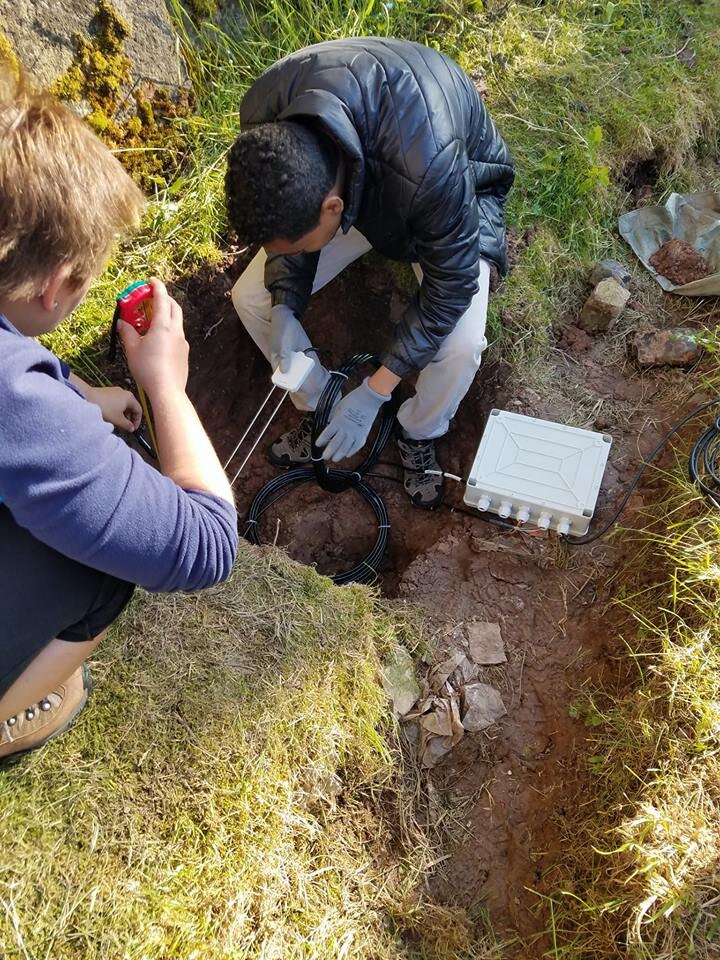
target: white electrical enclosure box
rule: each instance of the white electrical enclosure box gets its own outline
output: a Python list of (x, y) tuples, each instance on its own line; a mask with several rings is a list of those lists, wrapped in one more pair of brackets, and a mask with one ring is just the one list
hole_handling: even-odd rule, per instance
[(489, 511), (501, 517), (565, 534), (580, 535), (586, 533), (594, 511), (612, 440), (608, 435), (500, 410), (492, 409), (470, 472), (464, 498), (465, 503), (481, 511)]

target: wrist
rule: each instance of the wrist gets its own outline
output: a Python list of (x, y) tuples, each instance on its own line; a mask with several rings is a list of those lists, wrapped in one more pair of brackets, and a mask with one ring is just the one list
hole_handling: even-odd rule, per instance
[(391, 399), (390, 394), (381, 393), (371, 385), (370, 378), (366, 378), (363, 382), (362, 386), (371, 398), (379, 406)]
[(74, 386), (89, 402), (96, 402), (94, 398), (95, 389), (89, 384), (72, 371), (68, 375), (68, 382)]
[(401, 382), (401, 378), (392, 372), (387, 368), (382, 366), (366, 380), (367, 384), (375, 393), (388, 399), (395, 387)]
[(183, 402), (187, 399), (186, 388), (178, 383), (171, 381), (164, 382), (158, 381), (143, 386), (144, 390), (154, 407), (163, 404), (168, 406)]

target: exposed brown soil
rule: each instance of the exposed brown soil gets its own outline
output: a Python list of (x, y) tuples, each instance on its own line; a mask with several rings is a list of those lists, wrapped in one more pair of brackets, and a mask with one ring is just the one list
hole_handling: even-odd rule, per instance
[(629, 159), (624, 166), (620, 178), (620, 182), (631, 194), (636, 205), (645, 205), (653, 201), (653, 194), (665, 160), (665, 155), (661, 152)]
[(660, 247), (649, 260), (650, 265), (660, 274), (676, 285), (680, 285), (704, 278), (712, 272), (705, 258), (688, 242), (677, 238), (673, 238)]
[[(424, 607), (438, 643), (438, 656), (454, 626), (472, 617), (500, 623), (509, 663), (488, 669), (484, 678), (502, 691), (509, 715), (489, 733), (468, 735), (430, 777), (454, 799), (469, 797), (464, 832), (431, 882), (436, 897), (468, 906), (484, 901), (497, 934), (521, 938), (511, 955), (527, 960), (543, 956), (548, 916), (541, 895), (554, 892), (552, 870), (562, 842), (557, 817), (564, 805), (591, 802), (581, 747), (585, 728), (570, 717), (569, 709), (583, 683), (613, 669), (610, 656), (618, 641), (607, 609), (608, 585), (621, 557), (621, 547), (603, 541), (586, 548), (568, 549), (554, 540), (505, 531), (449, 509), (426, 513), (412, 508), (399, 484), (373, 480), (386, 501), (392, 523), (391, 544), (378, 584), (386, 594)], [(485, 362), (447, 437), (437, 445), (445, 470), (466, 476), (489, 410), (494, 406), (611, 432), (614, 442), (599, 501), (595, 524), (609, 516), (640, 461), (680, 412), (677, 403), (679, 373), (639, 373), (606, 338), (593, 339), (568, 329), (559, 343), (546, 389), (524, 387), (500, 360)], [(180, 288), (192, 350), (191, 395), (223, 459), (227, 456), (269, 389), (268, 365), (242, 329), (229, 300), (229, 289), (248, 259), (239, 256), (222, 272), (211, 272), (188, 279)], [(273, 507), (265, 522), (264, 535), (287, 549), (292, 556), (325, 572), (351, 565), (367, 550), (375, 535), (374, 520), (349, 492), (333, 497), (313, 485), (298, 489)], [(326, 350), (325, 361), (335, 365), (356, 351), (379, 350), (391, 332), (388, 315), (397, 312), (397, 292), (390, 272), (374, 263), (358, 262), (313, 299), (305, 321), (311, 337)], [(235, 486), (241, 514), (261, 485), (275, 474), (260, 448)], [(266, 440), (295, 424), (298, 415), (287, 401)], [(651, 479), (631, 502), (627, 523), (652, 493)], [(447, 503), (461, 504), (463, 489), (459, 484), (448, 489)], [(384, 460), (397, 461), (396, 450), (388, 448)], [(398, 473), (393, 466), (382, 466), (377, 472)]]

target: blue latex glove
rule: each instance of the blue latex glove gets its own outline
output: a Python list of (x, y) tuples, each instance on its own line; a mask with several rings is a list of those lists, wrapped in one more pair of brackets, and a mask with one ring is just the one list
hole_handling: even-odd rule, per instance
[(285, 304), (278, 304), (272, 307), (271, 316), (270, 349), (270, 362), (274, 371), (279, 368), (282, 373), (287, 373), (289, 369), (293, 352), (306, 352), (312, 345), (304, 329), (293, 311)]
[(318, 446), (324, 448), (323, 459), (333, 461), (338, 461), (348, 458), (358, 451), (365, 443), (370, 430), (380, 408), (391, 397), (379, 394), (370, 387), (366, 378), (361, 385), (353, 390), (336, 405), (331, 420), (318, 438)]

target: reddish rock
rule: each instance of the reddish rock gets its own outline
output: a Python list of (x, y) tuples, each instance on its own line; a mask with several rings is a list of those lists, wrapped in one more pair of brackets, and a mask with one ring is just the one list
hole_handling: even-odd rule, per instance
[(689, 366), (698, 360), (703, 348), (698, 344), (696, 332), (688, 328), (675, 328), (669, 330), (640, 333), (636, 334), (634, 340), (634, 350), (636, 354), (638, 364), (643, 367), (664, 366)]

